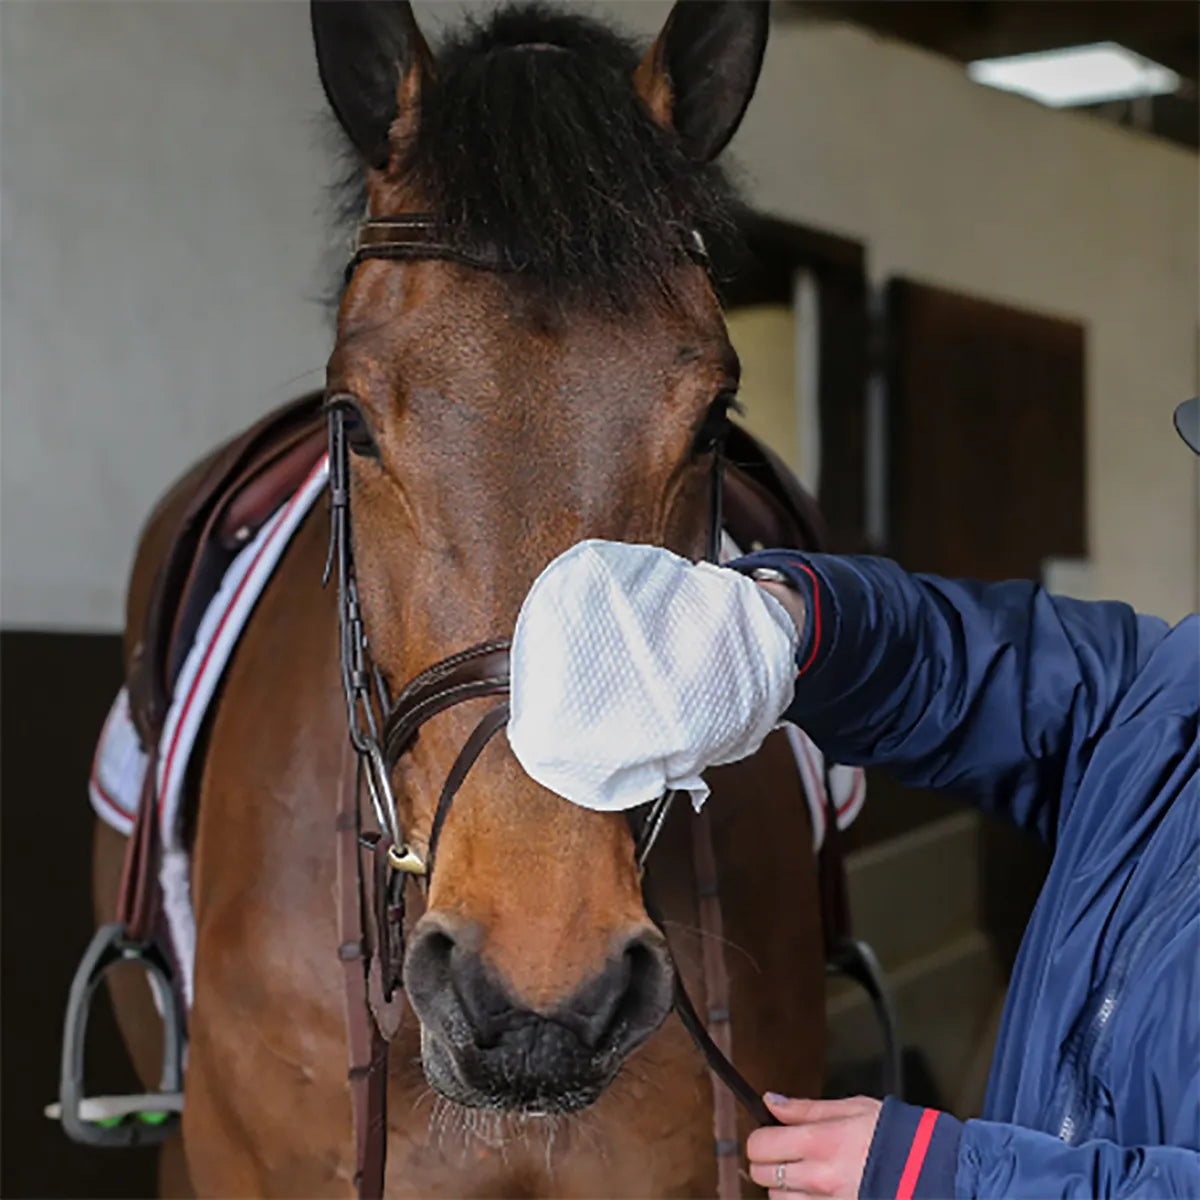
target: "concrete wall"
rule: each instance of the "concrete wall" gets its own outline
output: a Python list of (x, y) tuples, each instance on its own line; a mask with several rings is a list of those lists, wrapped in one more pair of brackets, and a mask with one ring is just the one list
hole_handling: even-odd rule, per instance
[[(276, 0), (217, 4), (202, 0), (6, 0), (1, 16), (3, 92), (0, 155), (3, 221), (2, 498), (2, 617), (10, 625), (116, 628), (131, 541), (147, 505), (180, 466), (276, 400), (318, 381), (329, 332), (317, 303), (329, 226), (320, 213), (329, 164), (318, 133), (321, 108), (303, 4)], [(972, 85), (952, 63), (845, 27), (776, 25), (759, 94), (734, 145), (752, 199), (766, 211), (865, 241), (876, 280), (895, 274), (1084, 321), (1088, 328), (1089, 529), (1095, 590), (1175, 618), (1197, 604), (1199, 525), (1195, 466), (1169, 429), (1172, 404), (1196, 389), (1197, 321), (1196, 157), (1168, 144)], [(649, 32), (660, 26), (667, 4), (609, 3), (622, 23)], [(424, 5), (422, 17), (433, 26), (458, 9)]]

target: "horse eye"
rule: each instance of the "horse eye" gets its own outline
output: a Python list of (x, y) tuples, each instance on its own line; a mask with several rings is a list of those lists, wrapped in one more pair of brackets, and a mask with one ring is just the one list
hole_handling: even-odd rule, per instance
[(348, 398), (339, 397), (329, 403), (340, 411), (344, 438), (349, 451), (361, 457), (379, 459), (380, 452), (368, 425), (356, 403)]
[(741, 411), (735, 395), (730, 392), (720, 394), (710, 405), (696, 434), (693, 444), (693, 456), (700, 457), (720, 447), (727, 437), (731, 427), (730, 415), (731, 411)]

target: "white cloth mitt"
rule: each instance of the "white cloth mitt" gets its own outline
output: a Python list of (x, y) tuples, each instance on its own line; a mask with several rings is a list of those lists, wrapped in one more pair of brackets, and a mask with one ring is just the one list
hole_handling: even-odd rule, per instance
[(700, 774), (706, 767), (739, 760), (755, 752), (793, 698), (797, 634), (785, 608), (745, 575), (706, 563), (696, 564), (659, 547), (593, 540), (579, 543), (552, 561), (535, 581), (520, 610), (512, 643), (509, 742), (524, 770), (537, 782), (578, 805), (595, 810), (624, 810), (655, 799), (667, 788), (686, 790), (697, 810), (710, 792)]

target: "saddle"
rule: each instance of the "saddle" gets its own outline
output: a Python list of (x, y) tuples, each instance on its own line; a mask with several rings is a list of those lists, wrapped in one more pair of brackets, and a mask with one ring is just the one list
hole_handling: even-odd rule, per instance
[[(307, 394), (270, 413), (197, 464), (172, 487), (151, 515), (141, 535), (133, 572), (127, 616), (125, 667), (132, 717), (145, 751), (157, 744), (182, 664), (200, 621), (231, 561), (306, 477), (327, 447), (321, 392)], [(147, 571), (158, 564), (147, 588)]]

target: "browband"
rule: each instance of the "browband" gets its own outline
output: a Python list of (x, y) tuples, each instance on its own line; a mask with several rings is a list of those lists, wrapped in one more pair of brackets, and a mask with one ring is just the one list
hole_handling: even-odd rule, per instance
[(358, 263), (370, 258), (401, 260), (437, 259), (452, 261), (478, 269), (496, 271), (512, 270), (496, 253), (458, 247), (445, 238), (435, 217), (430, 214), (403, 214), (395, 216), (368, 219), (359, 226), (352, 248), (352, 254), (346, 269), (347, 281)]
[[(505, 259), (494, 250), (465, 247), (452, 242), (433, 214), (412, 213), (367, 219), (360, 224), (351, 247), (352, 252), (345, 271), (347, 284), (356, 266), (367, 259), (411, 260), (434, 259), (454, 262), (477, 269), (495, 272), (519, 272), (522, 267)], [(710, 261), (702, 235), (695, 228), (681, 229), (683, 249), (693, 261), (709, 269)]]

